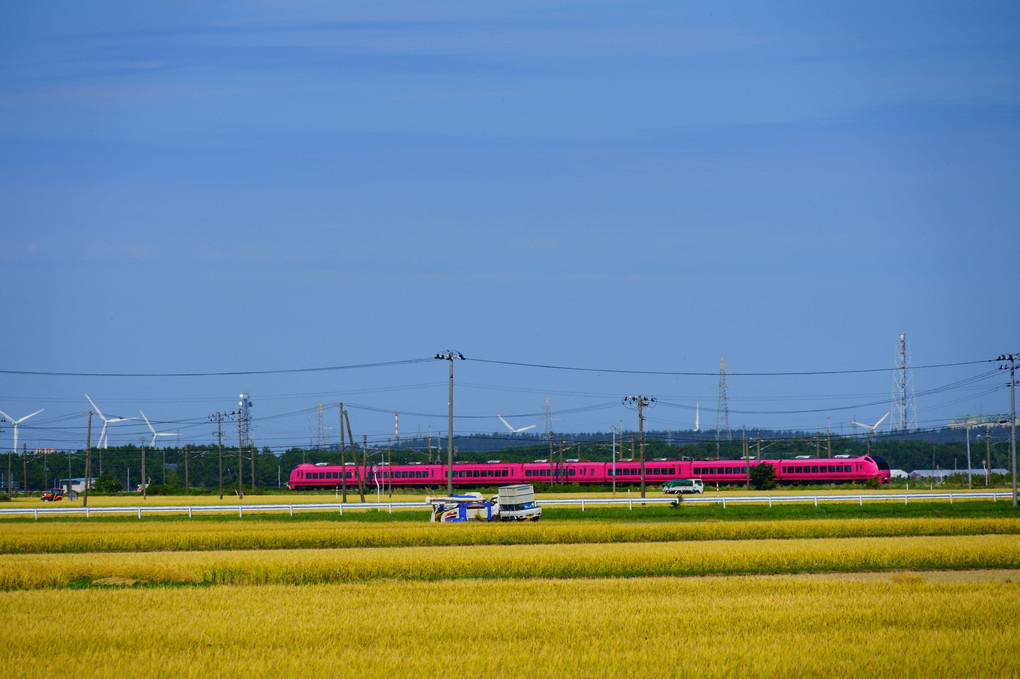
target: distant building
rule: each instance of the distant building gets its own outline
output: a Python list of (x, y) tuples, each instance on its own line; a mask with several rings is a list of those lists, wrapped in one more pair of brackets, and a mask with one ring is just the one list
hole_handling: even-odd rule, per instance
[[(948, 477), (961, 475), (966, 477), (968, 470), (964, 469), (938, 469), (934, 470), (926, 469), (919, 469), (909, 473), (909, 478), (914, 479), (927, 478), (944, 479)], [(1001, 468), (991, 468), (990, 473), (994, 475), (1004, 475), (1009, 473), (1007, 469)], [(986, 472), (984, 468), (970, 469), (971, 476), (985, 476)]]
[[(57, 486), (69, 491), (81, 493), (85, 490), (85, 477), (77, 477), (79, 478), (61, 479), (57, 482)], [(96, 478), (91, 478), (91, 484), (95, 484)]]

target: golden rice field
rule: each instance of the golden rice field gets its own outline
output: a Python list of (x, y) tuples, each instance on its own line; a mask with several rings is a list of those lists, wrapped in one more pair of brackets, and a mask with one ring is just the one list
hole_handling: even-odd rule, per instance
[(4, 627), (0, 655), (4, 677), (38, 677), (54, 670), (97, 677), (336, 676), (380, 677), (429, 676), (457, 671), (492, 672), (509, 667), (521, 677), (630, 677), (645, 671), (747, 676), (1017, 676), (1020, 623), (1020, 518), (891, 518), (637, 523), (589, 520), (513, 525), (258, 520), (64, 521), (0, 521), (0, 614)]
[(715, 540), (788, 539), (937, 535), (1020, 534), (1020, 518), (884, 518), (853, 520), (822, 519), (716, 522), (623, 523), (611, 521), (545, 521), (535, 524), (495, 524), (437, 525), (423, 521), (419, 523), (364, 523), (321, 520), (299, 522), (233, 519), (214, 521), (95, 521), (7, 523), (0, 531), (0, 553), (115, 551), (206, 550), (326, 548), (578, 543), (664, 542)]
[(242, 585), (338, 583), (395, 579), (411, 581), (449, 579), (641, 577), (661, 575), (682, 575), (919, 569), (1020, 568), (1020, 535), (978, 535), (970, 536), (936, 536), (706, 541), (688, 542), (504, 545), (424, 547), (182, 552), (127, 552), (36, 554), (8, 554), (0, 558), (0, 589), (37, 589), (108, 583), (180, 584), (197, 585), (221, 584)]
[(0, 656), (4, 677), (40, 677), (56, 673), (96, 677), (358, 677), (362, 679), (497, 674), (525, 677), (633, 677), (647, 674), (758, 677), (1016, 677), (1020, 636), (1020, 586), (1008, 577), (952, 584), (929, 582), (925, 575), (899, 574), (875, 582), (782, 576), (635, 579), (379, 581), (352, 584), (225, 586), (202, 588), (13, 591), (0, 593), (0, 612), (5, 628)]

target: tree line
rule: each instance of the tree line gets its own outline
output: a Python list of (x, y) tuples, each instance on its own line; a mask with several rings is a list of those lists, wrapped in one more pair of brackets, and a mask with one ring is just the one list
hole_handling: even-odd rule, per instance
[[(773, 459), (805, 455), (825, 457), (839, 455), (859, 456), (870, 453), (884, 458), (892, 468), (909, 472), (918, 469), (967, 469), (966, 447), (964, 441), (934, 441), (873, 438), (808, 436), (722, 441), (671, 442), (667, 438), (645, 435), (644, 459), (741, 459), (745, 454), (745, 444), (752, 458)], [(218, 489), (221, 485), (231, 493), (241, 479), (245, 491), (286, 487), (291, 469), (302, 463), (341, 464), (341, 453), (335, 446), (326, 449), (293, 447), (278, 454), (269, 448), (241, 450), (239, 471), (238, 448), (220, 448), (215, 444), (145, 449), (145, 475), (148, 483), (198, 491)], [(495, 459), (505, 462), (531, 462), (535, 459), (609, 461), (614, 457), (613, 442), (586, 435), (533, 441), (496, 450), (487, 442), (475, 449), (479, 437), (454, 437), (456, 461), (480, 463)], [(0, 475), (3, 493), (7, 493), (9, 467), (15, 491), (23, 491), (26, 476), (29, 491), (50, 488), (64, 479), (85, 477), (85, 450), (48, 452), (27, 451), (0, 456)], [(92, 450), (92, 478), (104, 477), (111, 490), (135, 490), (142, 481), (142, 447), (133, 445)], [(343, 461), (374, 465), (391, 460), (393, 464), (447, 462), (447, 449), (412, 447), (405, 441), (402, 448), (347, 448)], [(1009, 468), (1009, 441), (997, 440), (989, 446), (985, 440), (971, 442), (971, 466), (977, 470), (990, 453), (989, 468)], [(615, 459), (640, 458), (640, 441), (627, 435), (615, 442)]]

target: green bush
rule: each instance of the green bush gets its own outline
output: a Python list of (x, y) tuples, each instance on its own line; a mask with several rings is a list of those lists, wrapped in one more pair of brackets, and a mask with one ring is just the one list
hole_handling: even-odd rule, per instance
[(97, 493), (117, 493), (123, 491), (123, 485), (121, 481), (112, 475), (102, 475), (93, 482), (91, 489)]
[(750, 480), (753, 488), (757, 490), (769, 490), (776, 487), (775, 472), (774, 467), (769, 464), (759, 464), (751, 467), (750, 474)]

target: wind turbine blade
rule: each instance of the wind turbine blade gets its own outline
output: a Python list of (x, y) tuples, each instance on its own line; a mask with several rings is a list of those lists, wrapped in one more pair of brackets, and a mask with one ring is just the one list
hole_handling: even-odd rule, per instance
[(147, 418), (142, 411), (138, 411), (140, 412), (148, 427), (153, 433), (153, 434), (157, 434), (155, 430)]
[(503, 423), (512, 433), (516, 433), (517, 429), (516, 431), (498, 412), (497, 416)]
[(517, 433), (529, 430), (534, 428), (537, 427), (537, 423), (536, 425), (531, 425), (517, 429), (516, 428), (515, 433)]
[(104, 423), (97, 443), (97, 447), (103, 444), (104, 436), (106, 432), (107, 423), (104, 419)]
[(9, 421), (12, 422), (14, 421), (14, 418), (7, 414), (2, 411), (0, 411), (0, 416)]
[(887, 411), (887, 413), (880, 418), (876, 423), (872, 429), (876, 429), (889, 415), (891, 411)]
[(99, 416), (105, 423), (107, 419), (102, 413), (98, 407), (92, 400), (87, 393), (85, 395)]
[(19, 424), (24, 421), (38, 414), (44, 410), (45, 409), (41, 409), (29, 415), (27, 415), (23, 417), (19, 420), (18, 421)]

